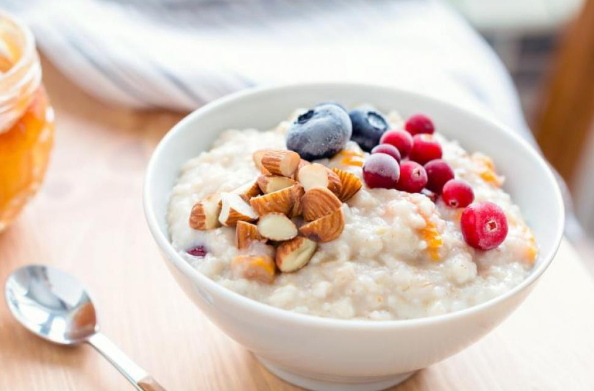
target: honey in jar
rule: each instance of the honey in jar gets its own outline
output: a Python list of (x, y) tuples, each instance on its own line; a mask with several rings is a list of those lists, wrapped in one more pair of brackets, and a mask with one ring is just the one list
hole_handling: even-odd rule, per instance
[(41, 185), (48, 163), (53, 141), (54, 126), (53, 121), (53, 112), (41, 82), (41, 67), (33, 36), (28, 28), (5, 13), (0, 13), (0, 231), (6, 228), (15, 218)]

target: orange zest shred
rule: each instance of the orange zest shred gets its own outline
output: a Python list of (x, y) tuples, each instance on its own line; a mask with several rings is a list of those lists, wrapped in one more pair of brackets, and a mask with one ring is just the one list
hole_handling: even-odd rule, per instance
[(536, 244), (536, 240), (532, 232), (527, 228), (525, 228), (525, 230), (529, 238), (529, 243), (526, 248), (525, 252), (526, 260), (532, 265), (533, 265), (536, 259), (538, 252), (537, 246)]
[(425, 227), (420, 230), (421, 235), (423, 239), (427, 244), (427, 251), (431, 259), (436, 262), (440, 260), (439, 252), (439, 248), (443, 245), (443, 241), (439, 232), (436, 228), (436, 225), (425, 216), (421, 214), (424, 219), (426, 223)]
[(485, 181), (489, 183), (498, 187), (501, 187), (503, 183), (503, 179), (501, 176), (497, 175), (494, 163), (490, 157), (480, 154), (474, 154), (472, 157), (475, 162), (478, 163), (479, 169), (478, 173), (481, 178)]
[(359, 152), (355, 151), (348, 150), (344, 150), (340, 152), (339, 151), (339, 155), (343, 157), (341, 161), (340, 162), (341, 164), (353, 166), (362, 167), (364, 163), (364, 155)]
[(436, 262), (440, 260), (439, 252), (439, 248), (443, 245), (443, 242), (440, 234), (437, 230), (433, 222), (427, 221), (426, 227), (421, 230), (421, 234), (423, 238), (427, 244), (427, 249), (428, 253), (432, 260)]

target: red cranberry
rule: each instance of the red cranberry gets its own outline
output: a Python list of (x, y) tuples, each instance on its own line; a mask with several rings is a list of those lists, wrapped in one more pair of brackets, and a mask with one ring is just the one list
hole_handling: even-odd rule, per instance
[(466, 243), (472, 247), (481, 250), (490, 250), (499, 246), (506, 238), (508, 231), (508, 226), (505, 214), (499, 206), (491, 202), (481, 202), (472, 204), (465, 209), (461, 217), (461, 230)]
[(436, 159), (440, 159), (442, 156), (442, 150), (441, 145), (430, 135), (424, 134), (420, 134), (413, 137), (413, 145), (409, 156), (410, 160), (416, 161), (422, 165), (432, 160)]
[(406, 161), (400, 165), (400, 178), (396, 186), (396, 189), (412, 193), (420, 192), (426, 186), (428, 179), (427, 174), (423, 166), (413, 161)]
[(398, 162), (390, 156), (383, 153), (376, 153), (378, 154), (373, 154), (368, 157), (365, 162), (362, 169), (365, 182), (369, 188), (383, 188), (390, 189), (395, 187), (400, 175), (400, 168)]
[(413, 135), (422, 134), (434, 134), (435, 130), (434, 124), (430, 118), (423, 114), (417, 114), (408, 118), (405, 124), (405, 128), (409, 133)]
[(208, 252), (204, 246), (200, 245), (198, 245), (187, 250), (187, 253), (193, 256), (200, 257), (204, 257)]
[(463, 208), (469, 205), (473, 202), (474, 198), (474, 194), (472, 188), (468, 182), (462, 180), (452, 179), (447, 182), (443, 187), (442, 192), (442, 197), (445, 203), (449, 206), (453, 208)]
[(405, 131), (401, 130), (392, 130), (383, 134), (380, 140), (380, 144), (389, 144), (397, 148), (403, 159), (409, 155), (412, 148), (413, 140), (411, 134)]
[(428, 182), (426, 187), (430, 190), (438, 194), (441, 194), (444, 186), (447, 182), (454, 178), (454, 173), (449, 164), (444, 161), (440, 159), (436, 159), (427, 163), (424, 167), (427, 173), (428, 178)]
[(371, 150), (371, 154), (382, 153), (386, 154), (393, 157), (399, 164), (401, 160), (401, 155), (398, 149), (395, 147), (389, 144), (380, 144), (375, 147)]

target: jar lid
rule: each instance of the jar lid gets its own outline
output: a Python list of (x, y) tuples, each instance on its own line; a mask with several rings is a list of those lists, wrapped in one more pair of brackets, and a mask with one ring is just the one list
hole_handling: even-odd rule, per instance
[(11, 128), (29, 106), (33, 98), (33, 94), (41, 84), (41, 68), (38, 55), (35, 48), (35, 41), (32, 33), (28, 27), (16, 18), (4, 12), (0, 12), (0, 133)]

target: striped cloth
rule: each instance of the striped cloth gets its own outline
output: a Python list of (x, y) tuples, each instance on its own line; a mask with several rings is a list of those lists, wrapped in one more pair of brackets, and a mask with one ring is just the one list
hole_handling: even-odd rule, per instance
[(399, 86), (458, 103), (476, 111), (493, 116), (529, 137), (514, 88), (507, 73), (498, 59), (482, 39), (460, 18), (438, 0), (97, 0), (0, 0), (0, 5), (24, 19), (32, 27), (42, 51), (63, 73), (94, 96), (112, 103), (140, 108), (164, 108), (186, 111), (224, 95), (250, 86), (303, 81), (360, 81)]

